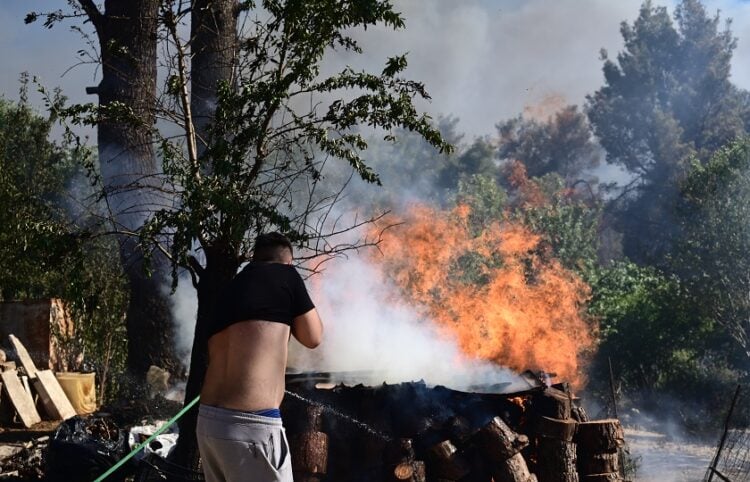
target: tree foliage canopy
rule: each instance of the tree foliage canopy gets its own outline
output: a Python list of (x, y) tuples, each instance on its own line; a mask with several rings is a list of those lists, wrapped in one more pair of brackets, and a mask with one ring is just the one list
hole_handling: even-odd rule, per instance
[(643, 3), (639, 16), (632, 25), (624, 23), (620, 29), (626, 46), (613, 62), (603, 51), (605, 85), (588, 98), (588, 114), (597, 135), (607, 152), (608, 160), (651, 182), (668, 179), (680, 172), (681, 161), (691, 152), (704, 157), (748, 130), (750, 115), (750, 102), (747, 93), (736, 88), (730, 81), (730, 64), (736, 42), (729, 29), (719, 30), (720, 16), (709, 17), (703, 5), (697, 0), (683, 0), (676, 9), (673, 22), (665, 7), (654, 7), (650, 1)]
[(591, 129), (585, 114), (579, 112), (577, 106), (567, 106), (544, 122), (525, 118), (521, 116), (497, 124), (499, 139), (498, 157), (502, 159), (517, 160), (524, 163), (529, 176), (538, 177), (553, 173), (559, 175), (568, 180), (575, 180), (581, 176), (585, 170), (593, 168), (599, 164), (600, 150), (594, 141)]
[(677, 210), (681, 236), (672, 262), (674, 271), (683, 279), (696, 300), (701, 300), (699, 309), (703, 314), (723, 325), (745, 353), (750, 357), (750, 262), (747, 255), (750, 250), (750, 147), (750, 140), (745, 139), (734, 143), (718, 151), (705, 165), (694, 159), (691, 170), (682, 187), (682, 202)]
[(606, 152), (608, 162), (621, 166), (634, 176), (614, 210), (617, 215), (617, 227), (624, 235), (624, 253), (637, 262), (662, 263), (676, 235), (673, 212), (678, 194), (676, 186), (686, 173), (688, 158), (693, 155), (704, 161), (718, 148), (747, 132), (750, 125), (750, 96), (732, 84), (730, 78), (730, 64), (736, 43), (729, 29), (720, 30), (720, 16), (710, 17), (699, 0), (684, 0), (676, 8), (673, 21), (665, 7), (656, 7), (649, 1), (645, 1), (634, 24), (623, 23), (620, 29), (626, 46), (613, 62), (603, 51), (605, 85), (587, 99), (587, 111), (595, 132)]

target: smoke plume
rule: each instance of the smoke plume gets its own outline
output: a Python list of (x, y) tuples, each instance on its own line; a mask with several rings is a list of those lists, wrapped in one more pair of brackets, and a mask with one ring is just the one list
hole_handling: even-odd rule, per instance
[(335, 371), (363, 371), (358, 376), (359, 381), (372, 383), (412, 381), (422, 379), (429, 384), (440, 384), (459, 389), (479, 384), (489, 384), (515, 381), (517, 377), (509, 370), (490, 363), (470, 358), (463, 354), (456, 343), (438, 331), (437, 326), (422, 317), (394, 285), (383, 276), (382, 272), (361, 257), (353, 257), (347, 260), (335, 260), (329, 264), (325, 272), (308, 284), (325, 326), (324, 342), (314, 351), (306, 350), (295, 342), (291, 347), (289, 365), (297, 369)]

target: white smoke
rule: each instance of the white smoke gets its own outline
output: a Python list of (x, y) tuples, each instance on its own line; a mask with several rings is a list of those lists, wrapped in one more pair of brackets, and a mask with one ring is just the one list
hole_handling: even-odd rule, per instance
[[(452, 114), (463, 120), (460, 129), (470, 135), (494, 133), (494, 123), (521, 113), (526, 105), (536, 104), (548, 93), (560, 93), (572, 104), (582, 104), (586, 94), (593, 92), (603, 84), (599, 48), (606, 48), (612, 57), (623, 47), (618, 25), (624, 20), (631, 22), (637, 17), (641, 0), (503, 0), (436, 0), (425, 2), (400, 0), (393, 3), (406, 19), (406, 29), (397, 33), (385, 28), (370, 28), (362, 37), (364, 56), (340, 56), (327, 66), (330, 72), (347, 63), (379, 72), (387, 56), (409, 52), (408, 76), (424, 82), (434, 99), (427, 107), (432, 114)], [(95, 101), (96, 97), (84, 95), (84, 86), (98, 84), (100, 74), (95, 65), (85, 65), (67, 72), (78, 61), (75, 53), (85, 45), (78, 35), (62, 25), (46, 30), (40, 21), (29, 26), (23, 24), (23, 17), (30, 10), (55, 10), (62, 7), (58, 0), (37, 0), (33, 2), (0, 2), (0, 57), (4, 62), (0, 75), (0, 92), (12, 99), (16, 98), (19, 74), (24, 71), (40, 76), (48, 87), (60, 86), (71, 101)], [(723, 18), (733, 18), (732, 31), (739, 41), (733, 60), (733, 81), (741, 88), (750, 89), (750, 3), (737, 0), (703, 0), (707, 10), (712, 14), (720, 9)], [(677, 0), (656, 1), (654, 5), (666, 5), (672, 13)]]
[(502, 383), (516, 380), (517, 376), (509, 370), (484, 361), (471, 359), (463, 355), (456, 343), (446, 335), (439, 332), (436, 326), (419, 313), (418, 307), (410, 306), (393, 284), (382, 276), (379, 270), (360, 257), (351, 257), (345, 260), (334, 260), (311, 286), (310, 290), (324, 323), (324, 340), (316, 350), (308, 350), (295, 342), (290, 351), (290, 366), (301, 370), (344, 372), (359, 371), (370, 372), (358, 374), (357, 381), (375, 384), (386, 382), (392, 383), (424, 379), (427, 384), (439, 384), (458, 389), (467, 389), (473, 385)]
[(194, 336), (198, 305), (197, 293), (191, 282), (190, 277), (186, 274), (180, 276), (177, 288), (170, 298), (172, 313), (172, 317), (175, 327), (175, 345), (176, 353), (185, 367), (190, 367), (190, 358)]

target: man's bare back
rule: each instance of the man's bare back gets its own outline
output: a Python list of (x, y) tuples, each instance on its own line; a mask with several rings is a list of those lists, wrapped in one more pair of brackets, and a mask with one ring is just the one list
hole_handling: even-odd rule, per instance
[(209, 339), (209, 363), (201, 395), (202, 403), (219, 407), (248, 411), (278, 408), (282, 400), (285, 386), (285, 372), (287, 360), (290, 327), (280, 323), (256, 320), (234, 323)]

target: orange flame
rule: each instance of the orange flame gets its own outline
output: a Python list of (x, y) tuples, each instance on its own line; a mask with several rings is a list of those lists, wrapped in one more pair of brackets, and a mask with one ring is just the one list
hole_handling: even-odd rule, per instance
[(444, 335), (455, 338), (463, 352), (474, 357), (492, 361), (519, 371), (526, 369), (541, 369), (555, 373), (578, 388), (585, 383), (581, 368), (581, 359), (594, 345), (594, 333), (582, 314), (582, 306), (589, 297), (589, 287), (577, 276), (564, 268), (542, 248), (541, 239), (522, 226), (507, 222), (485, 227), (479, 236), (472, 236), (469, 224), (470, 208), (461, 205), (448, 213), (423, 206), (414, 206), (402, 220), (403, 224), (386, 232), (380, 246), (383, 257), (380, 261), (385, 271), (411, 300), (421, 308), (425, 316), (437, 323)]

